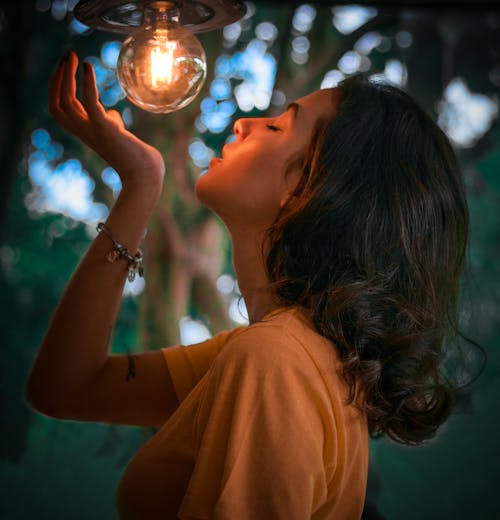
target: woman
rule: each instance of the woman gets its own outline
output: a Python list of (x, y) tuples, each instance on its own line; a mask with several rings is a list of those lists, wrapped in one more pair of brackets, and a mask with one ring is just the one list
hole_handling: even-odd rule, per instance
[[(105, 111), (99, 101), (92, 67), (84, 63), (82, 101), (76, 98), (77, 55), (69, 53), (52, 76), (49, 111), (61, 126), (90, 146), (120, 174), (123, 188), (103, 228), (79, 264), (55, 312), (30, 375), (26, 397), (36, 409), (53, 417), (111, 423), (156, 426), (160, 428), (131, 461), (117, 491), (120, 518), (245, 519), (359, 519), (362, 513), (368, 469), (368, 436), (386, 435), (400, 443), (416, 444), (432, 437), (451, 412), (455, 388), (439, 372), (445, 338), (455, 328), (455, 302), (468, 234), (467, 205), (461, 175), (447, 138), (431, 119), (402, 91), (354, 76), (333, 89), (320, 90), (295, 101), (280, 117), (241, 119), (234, 124), (235, 141), (223, 148), (222, 158), (213, 159), (207, 173), (196, 181), (196, 197), (224, 220), (232, 240), (234, 266), (251, 325), (219, 334), (204, 343), (188, 347), (176, 346), (133, 356), (109, 355), (108, 346), (128, 268), (133, 272), (141, 262), (135, 255), (162, 188), (165, 166), (159, 152), (127, 131), (117, 111)], [(126, 246), (125, 258), (109, 255), (115, 240)]]

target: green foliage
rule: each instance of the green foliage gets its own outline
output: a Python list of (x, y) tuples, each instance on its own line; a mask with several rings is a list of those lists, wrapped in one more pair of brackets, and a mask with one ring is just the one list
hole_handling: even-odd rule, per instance
[(16, 463), (5, 461), (0, 462), (0, 470), (2, 477), (2, 499), (0, 503), (0, 517), (12, 520), (24, 520), (32, 518), (43, 520), (78, 520), (114, 518), (114, 495), (125, 464), (142, 443), (144, 439), (140, 428), (135, 428), (98, 424), (85, 424), (72, 421), (57, 421), (38, 414), (30, 429), (26, 448), (21, 460)]
[[(90, 242), (85, 227), (57, 214), (32, 215), (27, 212), (24, 199), (30, 188), (25, 163), (16, 155), (17, 173), (9, 201), (6, 231), (0, 250), (0, 327), (2, 331), (2, 357), (0, 363), (1, 446), (0, 451), (0, 518), (12, 519), (114, 519), (114, 492), (127, 462), (151, 432), (144, 429), (52, 420), (31, 410), (24, 399), (24, 385), (49, 319), (71, 274)], [(471, 217), (470, 267), (466, 285), (468, 317), (464, 330), (488, 350), (489, 360), (483, 376), (468, 394), (469, 407), (450, 420), (434, 442), (418, 448), (403, 448), (382, 440), (371, 443), (372, 458), (368, 497), (388, 519), (492, 519), (497, 517), (495, 481), (500, 421), (497, 409), (500, 362), (500, 268), (497, 260), (500, 254), (500, 130), (498, 125), (490, 131), (487, 150), (480, 146), (461, 157), (467, 184)], [(65, 146), (66, 157), (78, 157), (96, 180), (104, 164), (87, 149), (55, 128), (46, 111), (47, 83), (50, 72), (67, 43), (81, 55), (98, 55), (100, 46), (110, 35), (96, 32), (89, 36), (71, 37), (62, 22), (52, 21), (49, 14), (35, 13), (30, 31), (18, 35), (17, 54), (27, 48), (22, 67), (10, 67), (29, 72), (18, 85), (27, 116), (20, 149), (25, 151), (31, 130), (43, 125)], [(271, 20), (279, 27), (281, 38), (273, 50), (279, 62), (278, 87), (302, 94), (317, 87), (323, 73), (336, 66), (336, 61), (369, 27), (361, 28), (353, 38), (332, 31), (330, 5), (318, 6), (318, 21), (311, 32), (311, 60), (318, 64), (324, 55), (331, 58), (315, 71), (311, 65), (297, 66), (289, 58), (290, 23), (294, 6), (284, 8), (261, 3), (253, 23)], [(392, 39), (405, 22), (414, 33), (415, 47), (402, 51), (395, 47), (388, 53), (375, 49), (370, 55), (373, 69), (382, 69), (387, 57), (402, 59), (408, 66), (411, 91), (431, 112), (443, 87), (441, 66), (445, 49), (430, 18), (424, 23), (385, 12), (370, 23), (371, 31), (375, 26)], [(123, 303), (115, 330), (112, 350), (117, 353), (137, 349), (137, 302), (127, 297)], [(468, 77), (473, 89), (480, 89), (488, 75), (486, 56), (476, 61), (476, 36), (460, 42), (458, 49), (469, 49), (464, 62), (457, 51), (455, 68)], [(207, 145), (218, 151), (231, 130), (204, 138)], [(200, 215), (174, 208), (183, 230)], [(224, 272), (231, 270), (229, 242), (225, 244)], [(110, 195), (98, 182), (95, 196), (101, 201)], [(0, 31), (2, 56), (7, 48), (5, 32)], [(258, 114), (237, 112), (238, 117)], [(207, 37), (201, 39), (214, 45), (214, 40)], [(12, 101), (3, 98), (5, 108)]]

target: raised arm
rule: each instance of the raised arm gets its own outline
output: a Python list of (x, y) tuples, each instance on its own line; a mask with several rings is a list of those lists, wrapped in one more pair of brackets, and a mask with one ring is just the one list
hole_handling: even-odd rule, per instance
[[(113, 416), (112, 398), (102, 409), (97, 402), (95, 414), (83, 415), (82, 406), (93, 392), (98, 399), (98, 388), (103, 388), (103, 374), (113, 385), (114, 367), (123, 371), (123, 377), (118, 384), (125, 385), (127, 368), (125, 356), (115, 358), (116, 364), (110, 368), (108, 348), (111, 334), (117, 315), (127, 274), (127, 261), (121, 258), (112, 263), (105, 258), (112, 248), (112, 241), (103, 233), (99, 233), (75, 270), (53, 315), (47, 331), (43, 339), (26, 386), (26, 399), (37, 409), (49, 415), (81, 419), (141, 424), (159, 423), (168, 410), (161, 413), (157, 411), (160, 406), (173, 408), (176, 404), (173, 394), (150, 404), (157, 409), (144, 410), (145, 417), (134, 420), (120, 420), (120, 416)], [(127, 131), (118, 112), (112, 110), (106, 111), (99, 102), (94, 72), (90, 64), (83, 64), (82, 99), (77, 100), (75, 75), (78, 65), (78, 56), (72, 52), (61, 61), (51, 80), (49, 99), (49, 112), (61, 126), (93, 149), (117, 171), (122, 181), (122, 190), (107, 219), (106, 225), (119, 242), (134, 255), (139, 247), (149, 219), (161, 193), (165, 168), (161, 154), (154, 148)], [(143, 388), (137, 387), (137, 407), (142, 402), (147, 409), (147, 393), (161, 393), (166, 387), (154, 389), (152, 385), (161, 381), (166, 385), (171, 384), (159, 352), (140, 356), (151, 369), (152, 379)], [(134, 390), (129, 383), (126, 389), (117, 386), (117, 400)], [(134, 363), (138, 356), (130, 359)], [(106, 416), (106, 406), (110, 415)]]

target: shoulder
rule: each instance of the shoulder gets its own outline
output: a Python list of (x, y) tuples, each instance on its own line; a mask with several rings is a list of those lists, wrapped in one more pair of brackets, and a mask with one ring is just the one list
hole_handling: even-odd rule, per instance
[(219, 363), (236, 363), (268, 370), (273, 366), (285, 363), (289, 366), (297, 366), (304, 370), (314, 370), (314, 366), (311, 362), (310, 355), (304, 345), (303, 336), (300, 323), (294, 313), (286, 310), (261, 321), (254, 323), (228, 338), (225, 348), (219, 357)]

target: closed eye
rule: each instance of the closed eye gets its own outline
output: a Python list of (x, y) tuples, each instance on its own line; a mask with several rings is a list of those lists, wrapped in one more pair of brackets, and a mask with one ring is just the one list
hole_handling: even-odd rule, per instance
[(267, 128), (272, 131), (279, 131), (282, 129), (272, 124), (266, 124), (266, 128)]

